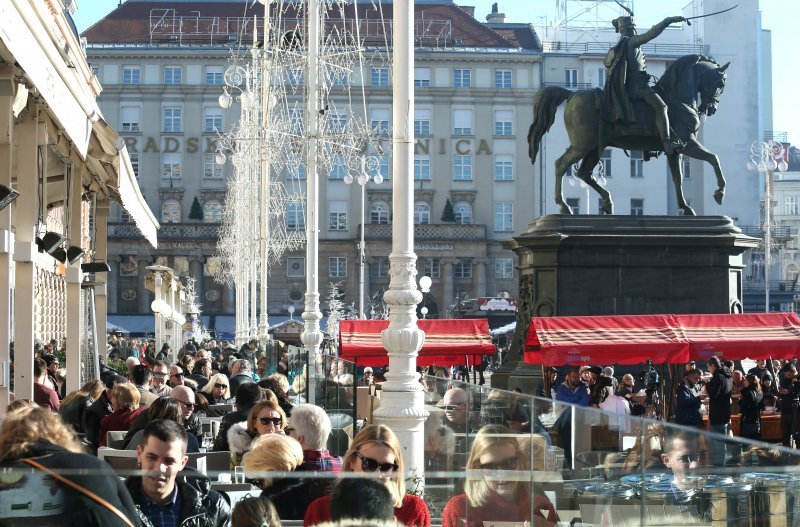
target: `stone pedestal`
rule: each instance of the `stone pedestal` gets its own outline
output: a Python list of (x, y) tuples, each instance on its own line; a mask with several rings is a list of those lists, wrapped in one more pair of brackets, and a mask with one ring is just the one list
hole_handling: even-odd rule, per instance
[(519, 259), (520, 291), (517, 326), (509, 356), (509, 363), (492, 377), (493, 386), (511, 389), (518, 386), (530, 394), (541, 377), (541, 368), (523, 363), (522, 353), (531, 317), (597, 315), (734, 313), (742, 311), (742, 252), (758, 245), (759, 240), (742, 234), (729, 217), (720, 216), (692, 217), (649, 216), (550, 215), (535, 220), (524, 233), (506, 244), (507, 248), (517, 253)]

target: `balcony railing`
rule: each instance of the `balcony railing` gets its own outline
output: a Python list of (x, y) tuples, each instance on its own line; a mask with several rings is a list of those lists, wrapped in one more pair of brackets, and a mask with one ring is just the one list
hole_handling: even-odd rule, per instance
[(561, 87), (566, 89), (575, 91), (579, 90), (590, 89), (594, 87), (591, 83), (578, 83), (556, 82), (543, 82), (544, 87)]
[[(198, 224), (162, 224), (158, 232), (158, 239), (191, 239), (196, 240), (200, 239), (215, 240), (219, 238), (219, 230), (221, 226), (219, 223), (202, 223)], [(120, 224), (109, 224), (108, 229), (108, 237), (111, 239), (137, 239), (142, 237), (138, 229), (134, 224), (126, 223)]]
[[(792, 239), (791, 228), (787, 226), (775, 226), (771, 228), (770, 233), (772, 239), (780, 241), (787, 241)], [(739, 226), (744, 234), (758, 238), (763, 238), (765, 233), (761, 226)]]
[[(772, 280), (769, 282), (769, 286), (770, 291), (780, 292), (784, 291), (791, 292), (793, 291), (800, 292), (800, 282), (793, 280)], [(752, 281), (745, 279), (743, 282), (744, 291), (749, 293), (761, 291), (761, 292), (765, 291), (765, 284), (763, 280), (756, 280)]]
[[(615, 46), (617, 42), (595, 42), (567, 43), (559, 41), (542, 42), (543, 52), (556, 52), (582, 54), (592, 54), (605, 55), (609, 50)], [(662, 55), (679, 56), (687, 54), (704, 54), (706, 48), (702, 45), (688, 44), (677, 44), (655, 43), (642, 46), (645, 53), (649, 55)]]
[[(486, 226), (477, 224), (419, 224), (414, 226), (414, 234), (415, 240), (481, 240), (486, 239)], [(365, 236), (365, 240), (391, 240), (392, 234), (392, 224), (367, 224), (364, 232)]]

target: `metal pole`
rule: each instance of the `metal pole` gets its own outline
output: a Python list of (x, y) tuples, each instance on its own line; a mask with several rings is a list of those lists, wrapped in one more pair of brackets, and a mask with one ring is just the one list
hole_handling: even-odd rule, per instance
[(764, 274), (765, 278), (765, 312), (770, 313), (770, 278), (771, 254), (771, 223), (772, 179), (774, 171), (767, 166), (766, 175), (766, 199), (764, 216), (765, 218), (764, 260), (765, 266)]
[(365, 250), (365, 195), (366, 181), (362, 185), (359, 178), (359, 183), (361, 187), (361, 218), (359, 254), (359, 264), (360, 268), (359, 281), (359, 318), (363, 320), (365, 317), (364, 307), (365, 279), (364, 272)]
[(319, 304), (318, 275), (318, 213), (319, 209), (318, 182), (319, 112), (320, 107), (319, 78), (319, 57), (321, 33), (321, 17), (320, 0), (308, 0), (307, 7), (308, 25), (307, 106), (305, 114), (307, 120), (306, 163), (307, 168), (306, 243), (306, 283), (305, 308), (302, 316), (304, 320), (304, 329), (301, 335), (301, 340), (308, 356), (307, 383), (310, 403), (315, 402), (317, 359), (323, 336), (320, 330), (320, 321), (322, 317)]

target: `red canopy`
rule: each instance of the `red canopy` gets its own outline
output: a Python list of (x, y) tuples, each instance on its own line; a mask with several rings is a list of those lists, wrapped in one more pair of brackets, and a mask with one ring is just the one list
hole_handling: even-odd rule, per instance
[[(487, 319), (428, 319), (418, 321), (418, 327), (425, 332), (424, 343), (417, 360), (418, 365), (426, 366), (433, 364), (446, 366), (456, 364), (465, 364), (465, 355), (479, 355), (494, 354), (496, 350), (491, 338)], [(381, 341), (381, 332), (388, 328), (389, 320), (344, 320), (339, 323), (339, 353), (342, 358), (357, 361), (361, 365), (380, 366), (388, 364), (388, 354)]]
[(800, 318), (794, 313), (762, 314), (656, 315), (562, 317), (533, 318), (526, 341), (525, 362), (555, 366), (566, 364), (640, 364), (650, 359), (657, 363), (684, 363), (691, 359), (705, 360), (714, 355), (733, 360), (750, 359), (785, 359), (800, 356)]

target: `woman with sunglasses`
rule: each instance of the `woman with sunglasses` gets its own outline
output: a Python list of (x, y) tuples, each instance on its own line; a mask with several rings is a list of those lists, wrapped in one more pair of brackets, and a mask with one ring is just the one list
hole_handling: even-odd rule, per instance
[[(389, 490), (394, 500), (394, 513), (397, 521), (407, 526), (430, 527), (430, 513), (425, 502), (419, 497), (405, 493), (404, 467), (400, 442), (392, 430), (386, 426), (373, 424), (365, 427), (357, 434), (343, 460), (343, 472), (349, 472), (377, 474)], [(312, 502), (305, 514), (304, 527), (308, 527), (322, 523), (331, 521), (330, 506), (330, 496), (324, 496)]]
[(505, 522), (524, 523), (534, 526), (554, 526), (559, 519), (551, 502), (543, 495), (532, 495), (529, 478), (531, 473), (528, 464), (516, 438), (507, 427), (500, 425), (488, 425), (481, 429), (475, 437), (466, 465), (467, 477), (465, 484), (465, 492), (450, 499), (443, 510), (442, 527), (482, 527), (493, 522)]
[(253, 440), (261, 436), (274, 433), (283, 435), (287, 420), (285, 414), (273, 396), (254, 405), (250, 411), (246, 422), (236, 423), (228, 429), (227, 436), (231, 454), (232, 466), (241, 465), (242, 456), (250, 450)]
[(228, 404), (232, 401), (229, 392), (229, 382), (226, 375), (219, 373), (211, 376), (206, 384), (200, 391), (205, 397), (209, 404)]

